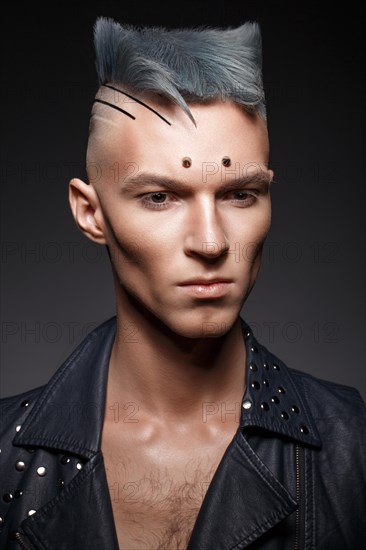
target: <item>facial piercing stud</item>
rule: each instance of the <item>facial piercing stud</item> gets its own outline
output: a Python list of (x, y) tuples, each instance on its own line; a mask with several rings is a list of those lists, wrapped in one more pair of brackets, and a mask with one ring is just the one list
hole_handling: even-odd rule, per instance
[(189, 168), (192, 164), (191, 158), (189, 157), (184, 157), (182, 160), (182, 166), (186, 168)]

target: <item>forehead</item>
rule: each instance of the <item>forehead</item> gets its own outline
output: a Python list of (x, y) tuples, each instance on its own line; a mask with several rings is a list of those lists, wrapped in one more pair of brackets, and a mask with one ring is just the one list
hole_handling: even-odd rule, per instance
[[(180, 107), (170, 104), (144, 99), (144, 103), (161, 115), (159, 116), (145, 106), (128, 99), (123, 101), (114, 94), (107, 99), (120, 110), (98, 102), (93, 109), (93, 146), (100, 158), (107, 163), (135, 163), (139, 170), (188, 177), (202, 172), (202, 166), (208, 163), (220, 164), (223, 157), (229, 156), (232, 163), (239, 163), (244, 166), (250, 163), (263, 166), (267, 164), (269, 148), (266, 124), (259, 116), (245, 112), (238, 106), (228, 101), (214, 101), (209, 103), (191, 104), (189, 106), (196, 122), (196, 127)], [(192, 163), (190, 168), (182, 168), (183, 157), (189, 157)], [(129, 114), (124, 114), (121, 109)]]

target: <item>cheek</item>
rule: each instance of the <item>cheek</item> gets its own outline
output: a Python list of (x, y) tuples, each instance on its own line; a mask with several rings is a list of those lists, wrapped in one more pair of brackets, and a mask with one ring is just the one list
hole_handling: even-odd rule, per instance
[(233, 246), (240, 248), (241, 259), (246, 262), (253, 263), (257, 258), (260, 259), (261, 251), (271, 225), (271, 211), (270, 202), (268, 201), (262, 208), (249, 211), (232, 227), (233, 242)]
[[(128, 271), (130, 276), (132, 271), (137, 277), (138, 272), (151, 276), (163, 265), (168, 266), (174, 250), (176, 246), (176, 239), (172, 236), (168, 237), (164, 231), (160, 228), (146, 226), (146, 224), (139, 223), (135, 216), (123, 216), (122, 212), (118, 217), (113, 215), (106, 221), (107, 231), (107, 239), (113, 264), (117, 271), (122, 274)], [(140, 228), (144, 225), (143, 229)]]
[(144, 235), (140, 227), (128, 217), (127, 212), (120, 211), (116, 212), (109, 203), (103, 207), (103, 224), (104, 232), (111, 258), (112, 263), (118, 272), (132, 265), (140, 262), (141, 249), (144, 249)]
[(271, 209), (269, 201), (267, 207), (265, 211), (264, 215), (258, 216), (258, 220), (255, 220), (252, 231), (253, 235), (253, 241), (258, 243), (261, 248), (268, 234), (271, 224)]

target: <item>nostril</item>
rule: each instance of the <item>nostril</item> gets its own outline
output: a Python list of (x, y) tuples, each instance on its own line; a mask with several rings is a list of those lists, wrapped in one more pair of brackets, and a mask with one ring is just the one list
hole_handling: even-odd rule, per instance
[(217, 257), (220, 253), (220, 247), (218, 243), (214, 241), (206, 241), (202, 243), (202, 253), (206, 255), (213, 256)]
[(228, 247), (225, 242), (211, 241), (203, 241), (202, 244), (201, 251), (204, 256), (212, 258), (217, 258), (227, 253)]

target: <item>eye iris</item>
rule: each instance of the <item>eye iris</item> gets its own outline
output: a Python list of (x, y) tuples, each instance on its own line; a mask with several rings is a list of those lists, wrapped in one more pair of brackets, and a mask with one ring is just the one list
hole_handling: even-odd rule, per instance
[(164, 202), (165, 198), (165, 194), (160, 192), (156, 193), (154, 193), (151, 198), (152, 198), (153, 201), (158, 203), (163, 202)]
[(238, 193), (237, 191), (237, 197), (240, 199), (245, 199), (247, 197), (247, 193), (243, 191), (239, 191)]

